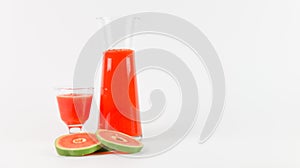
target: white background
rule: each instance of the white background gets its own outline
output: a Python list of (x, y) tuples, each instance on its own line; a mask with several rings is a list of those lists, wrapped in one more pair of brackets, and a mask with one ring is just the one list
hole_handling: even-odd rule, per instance
[[(159, 166), (178, 167), (188, 166), (193, 167), (300, 167), (300, 122), (299, 107), (300, 79), (299, 52), (300, 36), (300, 2), (296, 0), (241, 0), (181, 1), (177, 2), (172, 0), (130, 1), (121, 1), (111, 0), (107, 1), (49, 0), (37, 0), (17, 1), (0, 1), (0, 38), (1, 116), (0, 167), (118, 167), (122, 166), (131, 167), (155, 167)], [(209, 97), (205, 84), (208, 78), (202, 77), (197, 80), (204, 83), (201, 87), (206, 92), (202, 95), (203, 104), (200, 117), (188, 136), (181, 143), (171, 150), (163, 154), (152, 158), (138, 159), (130, 159), (112, 155), (97, 156), (78, 158), (60, 157), (56, 154), (53, 143), (55, 138), (60, 135), (66, 133), (66, 129), (59, 117), (53, 87), (72, 80), (74, 67), (80, 52), (85, 43), (100, 28), (95, 18), (101, 16), (109, 16), (116, 17), (144, 11), (166, 12), (184, 18), (198, 27), (209, 39), (217, 50), (225, 71), (227, 86), (227, 93), (226, 104), (223, 119), (213, 137), (203, 144), (197, 144), (203, 122), (202, 118), (209, 107), (209, 102), (204, 100), (205, 96)]]

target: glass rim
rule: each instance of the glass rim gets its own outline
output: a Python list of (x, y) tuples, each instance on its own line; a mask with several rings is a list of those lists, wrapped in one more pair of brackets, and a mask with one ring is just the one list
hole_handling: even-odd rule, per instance
[(94, 90), (94, 87), (54, 87), (55, 90)]

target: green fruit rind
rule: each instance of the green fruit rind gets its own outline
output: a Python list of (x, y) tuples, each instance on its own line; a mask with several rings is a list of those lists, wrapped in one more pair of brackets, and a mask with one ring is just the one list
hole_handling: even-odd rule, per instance
[(60, 137), (55, 140), (55, 147), (58, 154), (62, 156), (82, 156), (93, 153), (101, 148), (100, 142), (94, 145), (88, 146), (89, 147), (75, 148), (68, 148), (60, 146), (58, 143), (60, 139), (69, 135), (65, 135)]
[(96, 146), (92, 146), (86, 149), (79, 149), (81, 150), (77, 149), (71, 150), (67, 149), (67, 150), (57, 147), (56, 146), (56, 150), (59, 155), (66, 156), (82, 156), (93, 153), (101, 148), (100, 146), (94, 145)]
[[(112, 141), (106, 140), (106, 139), (101, 137), (99, 134), (100, 131), (109, 131), (107, 130), (99, 129), (98, 131), (97, 129), (96, 136), (101, 143), (103, 146), (104, 144), (104, 146), (117, 151), (128, 153), (135, 153), (140, 152), (143, 147), (143, 144), (139, 142), (140, 145), (136, 146), (127, 145), (116, 143)], [(128, 137), (129, 138), (133, 138), (131, 137), (130, 136), (120, 132), (117, 133), (122, 134)]]

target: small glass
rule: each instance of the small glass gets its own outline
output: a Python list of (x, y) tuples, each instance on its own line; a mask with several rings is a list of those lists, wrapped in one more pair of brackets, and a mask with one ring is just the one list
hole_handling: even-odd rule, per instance
[(95, 90), (91, 87), (86, 87), (88, 88), (57, 88), (57, 94), (56, 96), (58, 104), (60, 115), (60, 116), (63, 121), (68, 127), (69, 132), (70, 134), (72, 133), (81, 132), (83, 124), (88, 120), (90, 112), (91, 104), (93, 96), (93, 90)]

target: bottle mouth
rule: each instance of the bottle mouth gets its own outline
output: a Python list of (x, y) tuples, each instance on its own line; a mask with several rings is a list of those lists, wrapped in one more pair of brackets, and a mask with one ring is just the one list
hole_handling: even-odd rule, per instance
[(105, 57), (115, 57), (113, 58), (117, 57), (121, 58), (134, 55), (134, 50), (130, 49), (109, 49), (105, 51), (104, 54)]
[(109, 49), (105, 51), (104, 54), (109, 53), (113, 53), (111, 54), (116, 53), (132, 53), (135, 51), (131, 49)]
[(106, 51), (112, 52), (116, 52), (129, 51), (134, 51), (132, 49), (126, 48), (121, 48), (119, 49), (109, 49)]

